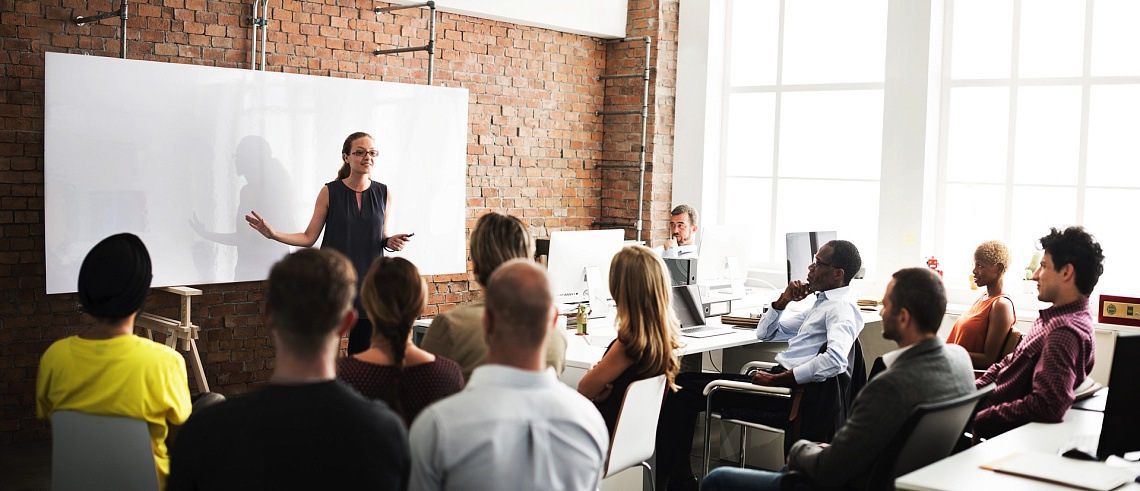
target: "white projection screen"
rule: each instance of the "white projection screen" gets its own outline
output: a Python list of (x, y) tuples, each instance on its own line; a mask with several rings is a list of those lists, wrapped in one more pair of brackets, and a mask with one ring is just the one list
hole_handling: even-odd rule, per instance
[(79, 268), (88, 250), (104, 237), (125, 231), (141, 236), (153, 259), (153, 286), (192, 285), (264, 280), (272, 264), (294, 248), (264, 238), (246, 224), (243, 216), (254, 209), (280, 232), (300, 232), (309, 223), (320, 187), (335, 178), (341, 163), (341, 144), (350, 133), (364, 131), (374, 136), (380, 154), (372, 179), (388, 185), (392, 201), (387, 228), (389, 233), (416, 233), (401, 255), (415, 263), (423, 274), (465, 273), (465, 169), (468, 91), (464, 89), (358, 80), (53, 53), (47, 53), (45, 89), (45, 222), (47, 294), (75, 292)]

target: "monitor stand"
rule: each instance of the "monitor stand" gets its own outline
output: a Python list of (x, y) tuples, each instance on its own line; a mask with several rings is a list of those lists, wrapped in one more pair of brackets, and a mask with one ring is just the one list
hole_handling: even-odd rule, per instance
[(589, 318), (600, 318), (608, 316), (611, 310), (606, 297), (608, 296), (600, 270), (596, 267), (586, 267), (584, 271), (587, 285), (587, 300), (589, 304)]

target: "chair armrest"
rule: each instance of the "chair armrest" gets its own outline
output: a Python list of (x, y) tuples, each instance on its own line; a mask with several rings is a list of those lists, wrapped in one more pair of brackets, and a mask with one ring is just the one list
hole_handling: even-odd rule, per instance
[(772, 368), (776, 366), (777, 364), (773, 362), (752, 361), (744, 365), (741, 369), (740, 373), (743, 374), (747, 373), (750, 369), (754, 368), (758, 368), (767, 370)]
[(785, 396), (791, 394), (791, 389), (783, 387), (773, 387), (754, 384), (750, 382), (741, 382), (729, 380), (715, 380), (706, 385), (703, 392), (706, 396), (715, 388), (726, 388), (738, 392), (742, 392), (753, 393), (759, 395), (770, 395)]

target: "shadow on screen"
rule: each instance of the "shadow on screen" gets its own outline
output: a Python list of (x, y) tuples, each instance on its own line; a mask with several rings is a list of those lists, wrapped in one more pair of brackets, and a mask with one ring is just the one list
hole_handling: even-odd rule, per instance
[[(234, 220), (234, 232), (221, 232), (209, 230), (195, 212), (188, 223), (197, 235), (226, 247), (215, 247), (213, 260), (203, 260), (201, 250), (195, 250), (195, 265), (203, 277), (214, 277), (210, 272), (218, 262), (229, 263), (227, 256), (233, 255), (232, 261), (234, 265), (232, 281), (257, 281), (266, 279), (272, 264), (291, 251), (289, 246), (265, 238), (247, 224), (243, 216), (255, 209), (276, 231), (293, 232), (299, 231), (291, 200), (286, 198), (293, 188), (290, 175), (280, 161), (272, 155), (272, 148), (264, 138), (250, 135), (243, 138), (234, 153), (233, 160), (237, 176), (245, 178), (245, 184), (241, 187), (237, 209), (213, 209), (214, 216), (222, 216), (219, 220)], [(219, 271), (219, 277), (226, 276)]]

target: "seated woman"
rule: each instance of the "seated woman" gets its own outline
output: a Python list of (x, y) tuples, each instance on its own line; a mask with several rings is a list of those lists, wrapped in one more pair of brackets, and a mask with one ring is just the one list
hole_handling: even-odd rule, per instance
[(975, 369), (984, 370), (997, 361), (1006, 338), (1016, 319), (1012, 301), (1003, 291), (1003, 276), (1010, 261), (1010, 251), (1004, 243), (994, 240), (980, 244), (974, 255), (974, 264), (973, 275), (975, 284), (987, 289), (970, 309), (959, 317), (947, 338), (947, 342), (960, 345), (968, 351)]
[(632, 382), (666, 373), (670, 390), (677, 390), (674, 379), (680, 368), (678, 358), (673, 352), (678, 346), (679, 322), (671, 306), (671, 284), (662, 259), (650, 249), (642, 246), (628, 246), (617, 253), (612, 260), (609, 273), (609, 288), (616, 304), (617, 339), (612, 342), (601, 360), (582, 377), (577, 390), (596, 404), (612, 435), (625, 392)]
[(440, 399), (460, 391), (465, 386), (459, 365), (448, 359), (436, 356), (415, 346), (411, 341), (412, 325), (419, 318), (426, 304), (426, 284), (415, 266), (404, 258), (380, 257), (372, 265), (364, 280), (360, 294), (361, 302), (373, 327), (370, 349), (337, 361), (337, 377), (367, 398), (383, 400), (403, 418), (406, 425), (410, 425), (423, 408)]

